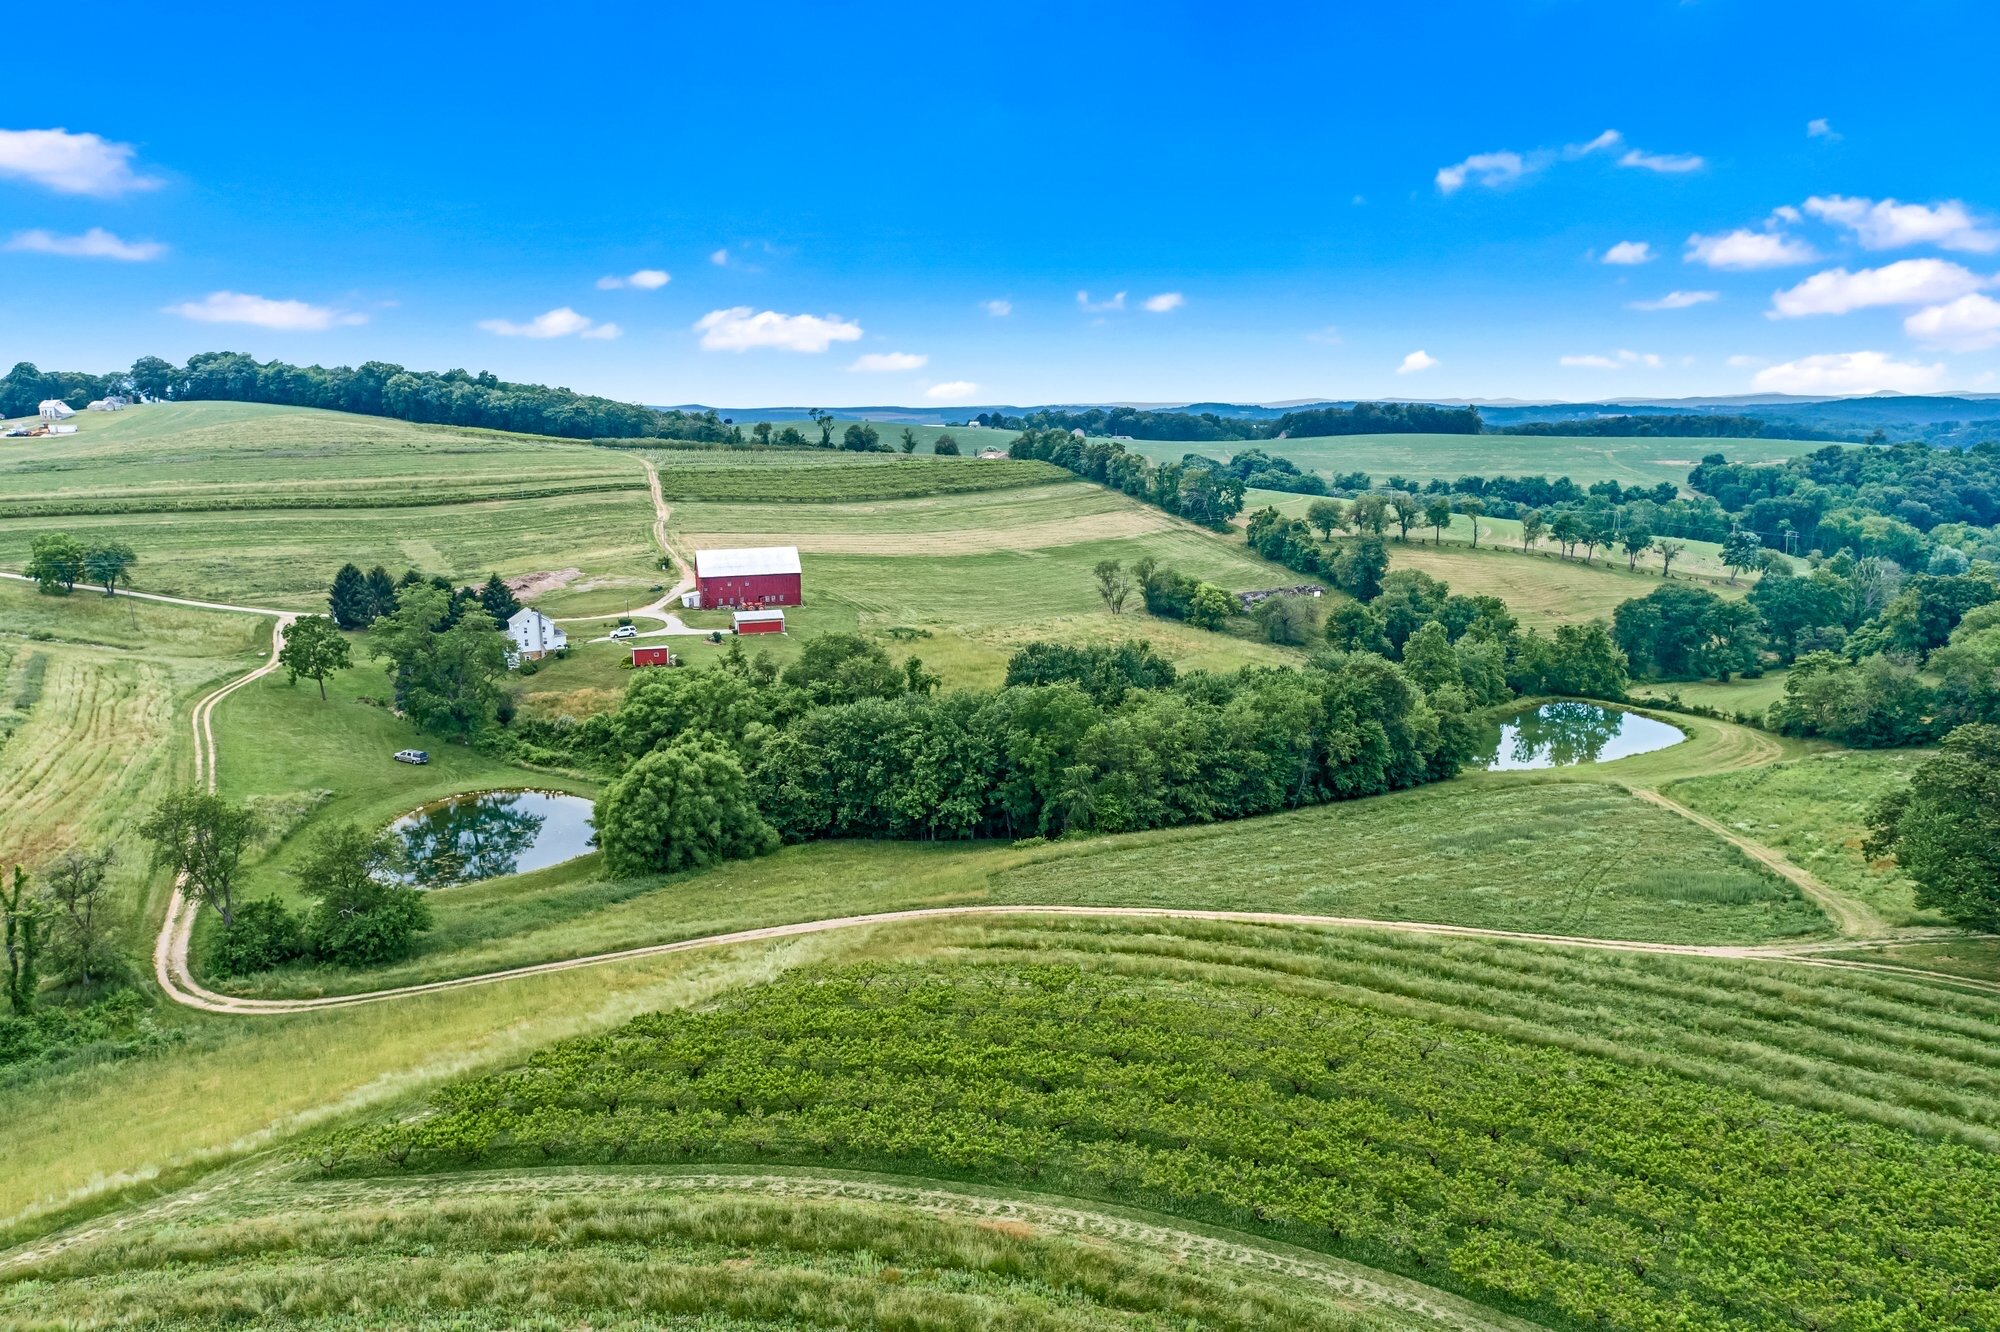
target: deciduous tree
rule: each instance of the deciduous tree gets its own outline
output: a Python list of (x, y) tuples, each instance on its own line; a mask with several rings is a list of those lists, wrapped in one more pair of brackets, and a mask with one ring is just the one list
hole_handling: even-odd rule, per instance
[(596, 807), (596, 829), (608, 871), (622, 876), (679, 871), (762, 854), (776, 847), (779, 836), (759, 811), (746, 776), (735, 755), (713, 742), (685, 739), (643, 756), (606, 790)]
[(29, 561), (25, 569), (26, 575), (35, 580), (41, 593), (54, 595), (67, 595), (85, 572), (84, 558), (85, 550), (81, 542), (67, 533), (54, 532), (37, 535), (31, 542)]
[(1132, 590), (1132, 581), (1124, 569), (1121, 562), (1115, 559), (1104, 559), (1096, 564), (1093, 572), (1100, 597), (1109, 611), (1114, 615), (1121, 614)]
[(184, 890), (191, 899), (216, 909), (226, 927), (235, 922), (235, 889), (243, 859), (260, 831), (260, 820), (249, 810), (199, 788), (189, 788), (168, 795), (138, 829), (139, 834), (153, 844), (152, 867), (184, 882)]
[(301, 616), (286, 628), (278, 659), (286, 669), (289, 682), (294, 684), (302, 676), (316, 680), (323, 702), (326, 698), (325, 680), (333, 672), (351, 666), (350, 645), (330, 616)]
[(1945, 738), (1938, 754), (1915, 768), (1908, 787), (1885, 796), (1870, 813), (1871, 834), (1863, 849), (1871, 856), (1894, 855), (1902, 872), (1917, 883), (1916, 905), (1939, 910), (1960, 926), (1986, 932), (2000, 930), (2000, 725), (1976, 724), (1958, 727)]
[(118, 539), (106, 539), (91, 544), (85, 549), (83, 559), (84, 569), (92, 580), (104, 587), (106, 596), (114, 595), (117, 585), (138, 561), (138, 556), (130, 544)]
[(112, 943), (113, 907), (108, 886), (108, 870), (114, 858), (114, 848), (107, 846), (94, 851), (70, 847), (45, 866), (43, 895), (52, 910), (51, 941), (54, 961), (64, 978), (86, 987), (103, 980), (118, 967), (118, 954)]

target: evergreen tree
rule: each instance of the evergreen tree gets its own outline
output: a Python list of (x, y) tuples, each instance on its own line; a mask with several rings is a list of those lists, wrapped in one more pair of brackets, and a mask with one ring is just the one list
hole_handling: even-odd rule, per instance
[(371, 618), (392, 613), (396, 608), (397, 589), (395, 581), (382, 565), (378, 564), (370, 569), (366, 577), (366, 586), (368, 607)]
[(357, 630), (367, 627), (377, 615), (366, 579), (358, 567), (350, 562), (340, 568), (333, 579), (329, 596), (329, 608), (332, 619), (340, 629)]
[(503, 625), (522, 608), (521, 603), (496, 572), (491, 574), (479, 593), (480, 603), (497, 624)]

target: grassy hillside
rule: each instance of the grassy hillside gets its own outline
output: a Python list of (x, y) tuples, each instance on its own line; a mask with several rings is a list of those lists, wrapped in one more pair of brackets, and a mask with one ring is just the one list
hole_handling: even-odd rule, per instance
[(113, 533), (138, 551), (134, 586), (171, 594), (307, 609), (316, 607), (334, 571), (348, 560), (398, 569), (413, 565), (461, 579), (565, 569), (638, 578), (656, 573), (643, 469), (634, 457), (585, 445), (310, 410), (225, 402), (151, 405), (112, 415), (84, 414), (76, 437), (0, 441), (0, 566), (20, 568), (35, 533), (56, 527), (86, 539)]

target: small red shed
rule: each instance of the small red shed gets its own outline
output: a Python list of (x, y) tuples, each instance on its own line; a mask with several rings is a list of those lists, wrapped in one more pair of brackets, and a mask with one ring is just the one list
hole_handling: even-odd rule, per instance
[(696, 551), (696, 579), (702, 609), (749, 609), (802, 604), (802, 584), (799, 554), (795, 547), (772, 547)]
[(784, 611), (776, 609), (740, 610), (734, 613), (734, 628), (738, 634), (781, 633), (786, 632)]
[(642, 646), (634, 645), (632, 649), (632, 665), (636, 667), (671, 666), (675, 664), (673, 653), (669, 647), (663, 645), (657, 646), (650, 645)]

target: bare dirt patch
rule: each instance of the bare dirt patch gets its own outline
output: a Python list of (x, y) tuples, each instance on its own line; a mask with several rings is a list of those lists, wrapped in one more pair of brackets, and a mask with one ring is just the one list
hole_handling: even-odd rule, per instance
[(563, 589), (573, 580), (582, 577), (584, 571), (573, 567), (555, 571), (546, 571), (516, 576), (503, 581), (516, 598), (528, 598)]

